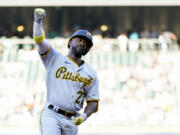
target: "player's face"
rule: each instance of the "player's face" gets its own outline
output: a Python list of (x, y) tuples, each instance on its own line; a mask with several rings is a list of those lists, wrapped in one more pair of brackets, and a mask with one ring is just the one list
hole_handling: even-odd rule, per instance
[(75, 37), (77, 38), (73, 38), (70, 44), (70, 49), (71, 49), (73, 54), (77, 57), (81, 57), (84, 53), (85, 55), (86, 50), (88, 46), (88, 44), (87, 40), (84, 39), (80, 37)]

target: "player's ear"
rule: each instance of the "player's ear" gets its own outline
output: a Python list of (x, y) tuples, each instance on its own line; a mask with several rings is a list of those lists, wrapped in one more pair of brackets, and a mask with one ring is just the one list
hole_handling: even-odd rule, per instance
[(71, 46), (72, 45), (72, 41), (76, 38), (72, 38), (69, 42), (69, 44), (67, 45)]
[(69, 45), (72, 45), (72, 38), (69, 42)]
[(72, 40), (73, 39), (69, 40), (68, 45), (68, 47), (69, 49), (72, 44)]

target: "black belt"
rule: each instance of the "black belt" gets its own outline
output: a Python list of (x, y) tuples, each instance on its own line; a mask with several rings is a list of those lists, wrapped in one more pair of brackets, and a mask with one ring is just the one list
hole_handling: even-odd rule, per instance
[(68, 117), (75, 116), (77, 114), (74, 112), (70, 112), (60, 109), (60, 108), (56, 110), (54, 109), (54, 105), (50, 104), (48, 107), (48, 109), (52, 110), (58, 113)]

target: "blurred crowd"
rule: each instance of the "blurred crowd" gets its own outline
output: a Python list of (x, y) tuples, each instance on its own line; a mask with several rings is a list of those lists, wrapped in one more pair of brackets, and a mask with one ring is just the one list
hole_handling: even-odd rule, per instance
[[(88, 125), (106, 126), (110, 125), (116, 126), (149, 125), (180, 125), (180, 115), (179, 111), (180, 95), (180, 85), (178, 81), (180, 74), (179, 70), (180, 68), (180, 53), (178, 49), (170, 50), (168, 46), (174, 46), (170, 41), (165, 42), (167, 46), (165, 50), (162, 46), (161, 39), (155, 40), (136, 40), (134, 35), (132, 40), (128, 40), (124, 34), (118, 37), (118, 39), (112, 39), (108, 38), (104, 39), (100, 36), (94, 36), (94, 47), (84, 59), (95, 68), (98, 74), (100, 85), (100, 93), (101, 99), (98, 113), (85, 123)], [(40, 62), (37, 50), (33, 47), (33, 39), (23, 39), (24, 44), (16, 44), (23, 40), (13, 39), (0, 39), (0, 104), (1, 108), (0, 115), (0, 123), (5, 122), (10, 125), (12, 124), (16, 125), (27, 124), (33, 124), (37, 122), (37, 114), (42, 108), (46, 95), (46, 91), (44, 79), (45, 75), (45, 70)], [(51, 40), (53, 47), (66, 55), (67, 47), (67, 39), (61, 38), (59, 39)], [(162, 49), (146, 47), (152, 45), (150, 46), (158, 46)], [(125, 40), (127, 44), (126, 48), (124, 44)], [(142, 45), (148, 45), (143, 49)]]
[[(112, 41), (116, 41), (112, 45), (108, 46), (110, 48), (115, 46), (115, 49), (119, 48), (121, 52), (124, 52), (129, 51), (134, 52), (138, 50), (145, 50), (149, 49), (156, 50), (164, 50), (175, 49), (175, 51), (178, 47), (179, 49), (180, 41), (178, 37), (175, 33), (170, 30), (167, 29), (162, 31), (158, 31), (154, 29), (150, 30), (145, 29), (139, 30), (133, 29), (135, 30), (128, 30), (117, 35), (118, 34), (113, 34), (109, 31), (102, 31), (97, 29), (90, 31), (94, 37), (94, 41), (99, 44), (95, 45), (100, 47), (104, 44), (102, 44), (102, 40), (107, 40), (108, 39)], [(32, 38), (32, 33), (26, 34), (28, 33), (18, 32), (14, 32), (2, 31), (0, 28), (0, 38), (10, 38), (17, 39), (21, 38), (24, 39), (24, 38), (28, 39)], [(66, 31), (61, 34), (60, 34), (56, 32), (50, 31), (46, 33), (46, 37), (53, 40), (57, 40), (61, 42), (59, 43), (63, 43), (57, 39), (62, 39), (63, 42), (65, 40), (63, 39), (68, 39), (71, 35), (71, 31)], [(34, 48), (32, 44), (32, 49)], [(18, 48), (21, 49), (21, 48), (22, 47)]]
[[(120, 40), (120, 42), (126, 42), (127, 39), (133, 40), (142, 39), (159, 39), (162, 43), (166, 41), (163, 40), (168, 40), (169, 43), (172, 39), (173, 44), (175, 42), (180, 42), (180, 40), (176, 34), (172, 31), (168, 29), (160, 30), (154, 29), (156, 28), (147, 29), (143, 28), (141, 29), (133, 28), (120, 33), (119, 33), (115, 31), (108, 30), (108, 29), (105, 31), (102, 30), (97, 28), (97, 29), (88, 30), (93, 34), (91, 35), (98, 35), (102, 37), (103, 38), (116, 38)], [(30, 32), (25, 31), (21, 31), (6, 29), (0, 27), (0, 38), (3, 37), (11, 38), (15, 37), (19, 38), (23, 38), (28, 36), (32, 38), (32, 31)], [(81, 28), (78, 26), (74, 26), (74, 28), (70, 31), (71, 30), (66, 30), (61, 32), (57, 32), (51, 28), (50, 27), (46, 34), (47, 38), (51, 38), (50, 39), (62, 37), (63, 38), (69, 38), (73, 32)], [(164, 46), (166, 46), (165, 44)]]
[[(168, 52), (164, 53), (152, 52), (147, 53), (138, 53), (138, 61), (136, 65), (128, 65), (130, 66), (122, 65), (112, 65), (107, 69), (103, 69), (98, 71), (100, 80), (100, 84), (102, 100), (102, 109), (106, 110), (101, 110), (99, 116), (102, 124), (104, 120), (103, 117), (108, 121), (104, 124), (110, 123), (115, 126), (119, 125), (124, 126), (136, 126), (143, 125), (156, 126), (161, 125), (159, 126), (170, 125), (168, 126), (180, 125), (179, 105), (179, 100), (180, 92), (178, 79), (180, 73), (178, 69), (180, 64), (179, 59), (180, 55), (179, 52)], [(176, 59), (173, 58), (176, 57)]]

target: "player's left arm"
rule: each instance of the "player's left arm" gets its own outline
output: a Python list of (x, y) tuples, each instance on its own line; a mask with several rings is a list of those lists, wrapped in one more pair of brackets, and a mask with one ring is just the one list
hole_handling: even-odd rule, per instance
[(87, 118), (93, 114), (93, 113), (98, 111), (99, 101), (99, 88), (98, 88), (99, 86), (97, 76), (96, 76), (93, 81), (93, 82), (90, 87), (90, 89), (89, 89), (86, 97), (87, 103), (87, 104), (84, 110), (84, 113), (74, 119), (73, 121), (75, 125), (79, 125), (84, 122)]
[(97, 101), (95, 100), (93, 101), (91, 101), (87, 102), (87, 104), (84, 110), (84, 112), (87, 116), (88, 117), (92, 114), (98, 111), (98, 99)]
[(97, 110), (98, 106), (98, 101), (89, 101), (91, 102), (87, 102), (87, 104), (85, 108), (84, 113), (79, 115), (79, 116), (74, 118), (73, 121), (75, 125), (79, 125), (85, 121), (89, 116), (95, 112), (97, 112), (98, 108)]

